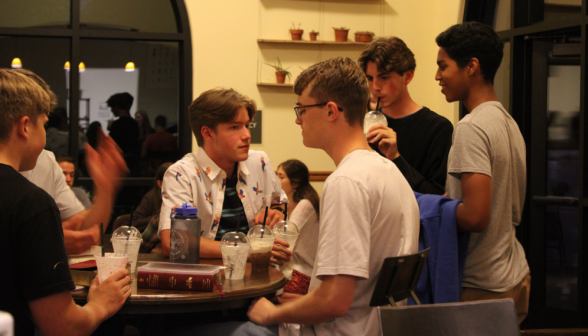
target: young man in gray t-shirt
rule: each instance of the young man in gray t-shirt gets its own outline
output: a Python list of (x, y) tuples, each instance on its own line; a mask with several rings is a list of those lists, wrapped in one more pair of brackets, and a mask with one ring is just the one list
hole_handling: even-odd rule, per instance
[(513, 298), (520, 323), (527, 316), (530, 287), (530, 273), (523, 249), (515, 235), (515, 227), (520, 223), (526, 188), (526, 154), (525, 143), (517, 124), (498, 101), (493, 86), (494, 77), (503, 57), (503, 43), (491, 27), (474, 21), (452, 26), (437, 37), (436, 41), (440, 48), (437, 59), (438, 69), (436, 77), (448, 102), (461, 101), (470, 113), (457, 124), (453, 136), (453, 144), (449, 154), (446, 191), (451, 198), (464, 200), (456, 210), (457, 224), (460, 230), (471, 232), (463, 279), (461, 301), (469, 301), (500, 298)]

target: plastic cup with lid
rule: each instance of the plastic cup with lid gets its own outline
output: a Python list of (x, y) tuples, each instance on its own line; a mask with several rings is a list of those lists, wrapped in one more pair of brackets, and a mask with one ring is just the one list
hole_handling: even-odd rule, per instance
[(270, 227), (259, 224), (257, 224), (250, 229), (247, 236), (250, 242), (251, 247), (250, 250), (250, 259), (253, 273), (262, 272), (267, 272), (269, 268), (273, 245), (275, 240), (275, 236)]
[(220, 244), (224, 267), (225, 267), (225, 278), (229, 280), (239, 280), (243, 279), (247, 261), (248, 254), (250, 249), (250, 245), (249, 240), (244, 233), (232, 231), (225, 234), (222, 238)]
[(136, 228), (132, 226), (121, 226), (113, 232), (112, 236), (111, 241), (113, 245), (114, 252), (118, 254), (124, 254), (128, 255), (128, 260), (131, 261), (131, 273), (134, 274), (136, 268), (139, 250), (141, 245), (142, 239), (140, 231)]
[(364, 122), (364, 134), (367, 136), (371, 127), (376, 124), (382, 124), (382, 125), (387, 127), (388, 125), (387, 120), (385, 116), (381, 111), (376, 110), (374, 111), (370, 111), (365, 115)]

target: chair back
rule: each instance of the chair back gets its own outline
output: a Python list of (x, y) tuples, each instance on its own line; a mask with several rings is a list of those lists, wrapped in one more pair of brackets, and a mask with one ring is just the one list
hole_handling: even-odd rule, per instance
[(413, 255), (390, 257), (385, 259), (370, 302), (370, 307), (382, 306), (390, 304), (395, 307), (395, 303), (407, 299), (410, 295), (418, 305), (420, 303), (414, 292), (427, 259), (430, 248), (426, 249)]
[(383, 336), (397, 336), (408, 335), (412, 336), (441, 335), (463, 336), (467, 335), (486, 336), (520, 336), (516, 311), (512, 299), (502, 299), (498, 300), (492, 300), (465, 302), (395, 307), (379, 307), (380, 320)]

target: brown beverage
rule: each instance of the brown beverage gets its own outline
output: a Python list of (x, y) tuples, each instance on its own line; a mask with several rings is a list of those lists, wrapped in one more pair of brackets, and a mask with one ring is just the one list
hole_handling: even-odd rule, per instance
[(273, 244), (275, 239), (276, 238), (272, 237), (268, 239), (267, 238), (259, 239), (251, 239), (250, 258), (251, 263), (252, 267), (252, 273), (267, 272), (270, 264), (271, 255)]

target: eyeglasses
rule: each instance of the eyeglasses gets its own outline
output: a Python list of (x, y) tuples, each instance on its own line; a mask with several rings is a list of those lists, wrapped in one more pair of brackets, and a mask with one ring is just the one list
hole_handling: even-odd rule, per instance
[[(314, 107), (323, 106), (328, 104), (328, 102), (324, 102), (322, 103), (310, 105), (296, 105), (293, 107), (296, 114), (297, 119), (300, 120), (300, 116), (306, 111), (304, 110), (301, 111), (301, 109), (304, 109)], [(343, 111), (343, 109), (341, 107), (337, 106), (337, 107), (339, 111)]]

